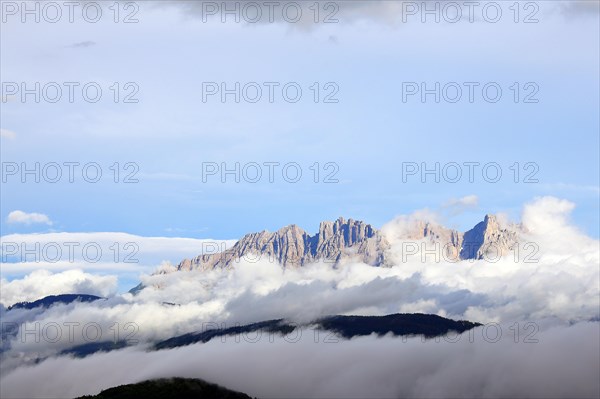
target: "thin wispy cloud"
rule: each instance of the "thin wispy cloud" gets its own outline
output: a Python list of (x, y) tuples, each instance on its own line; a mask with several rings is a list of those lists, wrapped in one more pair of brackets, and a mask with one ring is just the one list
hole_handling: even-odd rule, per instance
[(73, 48), (86, 48), (91, 47), (97, 45), (97, 43), (93, 41), (87, 40), (89, 41), (85, 41), (74, 43), (68, 46), (68, 47)]
[(479, 204), (479, 200), (478, 196), (474, 195), (468, 195), (461, 198), (456, 199), (456, 198), (450, 200), (444, 203), (442, 207), (452, 215), (457, 215), (462, 213), (467, 210), (472, 210), (477, 208)]
[[(118, 232), (49, 232), (34, 234), (10, 234), (1, 236), (0, 254), (2, 258), (2, 277), (9, 277), (40, 269), (58, 271), (79, 269), (87, 271), (115, 273), (133, 271), (150, 273), (165, 260), (176, 263), (185, 258), (190, 258), (206, 252), (213, 253), (231, 247), (237, 240), (200, 239), (175, 237), (150, 237)], [(27, 248), (36, 248), (48, 248), (46, 252), (40, 251), (27, 255)], [(13, 215), (12, 220), (27, 220), (27, 217), (19, 214)], [(44, 219), (39, 215), (36, 219)]]
[(10, 130), (4, 129), (0, 129), (0, 138), (8, 139), (13, 140), (16, 138), (16, 133)]

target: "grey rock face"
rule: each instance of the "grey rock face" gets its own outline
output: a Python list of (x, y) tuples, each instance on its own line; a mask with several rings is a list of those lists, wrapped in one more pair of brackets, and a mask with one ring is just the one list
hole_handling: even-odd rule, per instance
[(511, 251), (518, 242), (517, 232), (506, 229), (502, 229), (494, 215), (486, 215), (483, 221), (479, 223), (472, 229), (464, 233), (462, 243), (460, 254), (461, 259), (478, 259), (489, 258), (493, 259), (505, 255)]
[[(217, 254), (205, 254), (192, 259), (185, 259), (177, 266), (177, 270), (209, 270), (217, 268), (231, 268), (242, 258), (251, 261), (261, 259), (279, 263), (285, 267), (300, 267), (316, 261), (323, 261), (335, 264), (345, 260), (356, 260), (375, 266), (386, 265), (386, 252), (391, 246), (382, 233), (364, 222), (340, 218), (333, 222), (329, 221), (321, 222), (318, 233), (312, 236), (296, 225), (287, 226), (273, 233), (265, 231), (248, 234), (238, 241), (232, 248)], [(411, 240), (428, 240), (433, 243), (439, 243), (449, 259), (463, 260), (468, 259), (482, 259), (487, 256), (493, 258), (507, 254), (517, 243), (518, 236), (516, 231), (501, 228), (495, 215), (486, 215), (484, 220), (468, 231), (463, 233), (434, 224), (422, 221), (417, 222), (407, 231), (403, 233), (402, 239)]]
[(422, 221), (416, 222), (412, 228), (405, 233), (402, 239), (411, 240), (426, 240), (430, 243), (439, 243), (441, 249), (445, 251), (445, 255), (446, 259), (460, 260), (475, 259), (493, 259), (508, 254), (518, 242), (518, 235), (516, 231), (501, 227), (495, 215), (486, 215), (484, 220), (468, 231), (463, 233), (434, 224)]
[(185, 259), (177, 266), (177, 270), (189, 270), (196, 269), (209, 270), (215, 268), (229, 268), (238, 260), (244, 258), (248, 260), (259, 259), (264, 259), (277, 262), (285, 267), (299, 267), (309, 263), (321, 260), (332, 263), (337, 263), (346, 258), (355, 258), (360, 261), (376, 266), (383, 264), (385, 250), (389, 248), (389, 244), (381, 234), (371, 226), (362, 222), (340, 218), (334, 222), (321, 222), (318, 233), (312, 236), (296, 225), (287, 226), (273, 233), (265, 231), (249, 234), (240, 239), (232, 248), (217, 254), (201, 255), (192, 259)]
[(406, 231), (401, 239), (406, 240), (425, 240), (432, 244), (437, 243), (442, 250), (446, 252), (445, 255), (447, 259), (460, 259), (459, 254), (460, 254), (463, 237), (462, 233), (433, 223), (422, 221), (416, 221), (410, 230)]

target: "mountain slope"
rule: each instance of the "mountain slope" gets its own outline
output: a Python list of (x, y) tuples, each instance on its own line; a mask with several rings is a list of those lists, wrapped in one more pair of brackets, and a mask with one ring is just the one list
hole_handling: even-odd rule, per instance
[(482, 324), (461, 320), (457, 321), (436, 315), (416, 313), (414, 314), (395, 314), (380, 316), (344, 316), (340, 315), (325, 317), (310, 323), (299, 325), (288, 322), (282, 319), (265, 321), (241, 326), (217, 329), (211, 329), (186, 334), (170, 338), (154, 345), (155, 350), (167, 349), (199, 343), (206, 343), (218, 337), (235, 336), (259, 331), (264, 333), (286, 335), (291, 333), (297, 329), (316, 330), (333, 333), (344, 339), (349, 339), (356, 336), (366, 336), (374, 333), (380, 336), (390, 333), (396, 336), (419, 335), (429, 338), (442, 336), (452, 331), (460, 334)]
[(149, 380), (133, 384), (122, 385), (104, 390), (97, 395), (80, 397), (79, 399), (132, 399), (136, 398), (157, 399), (175, 399), (188, 398), (211, 399), (250, 399), (250, 396), (240, 392), (230, 390), (215, 384), (209, 383), (200, 379), (180, 378), (170, 378), (168, 379), (161, 379)]
[(54, 295), (48, 296), (32, 302), (22, 302), (16, 303), (6, 309), (9, 311), (15, 309), (33, 309), (39, 307), (49, 308), (51, 306), (55, 304), (68, 304), (76, 301), (79, 302), (92, 302), (103, 298), (94, 295), (82, 294), (63, 294), (59, 295)]

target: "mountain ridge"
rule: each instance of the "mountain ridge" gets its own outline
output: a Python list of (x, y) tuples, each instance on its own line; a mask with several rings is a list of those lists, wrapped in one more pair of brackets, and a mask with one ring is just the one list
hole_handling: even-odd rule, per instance
[(39, 307), (48, 308), (56, 304), (68, 304), (74, 302), (91, 302), (105, 298), (94, 295), (84, 294), (60, 294), (58, 295), (49, 295), (34, 301), (26, 301), (14, 303), (13, 305), (8, 306), (6, 310), (9, 311), (19, 309), (25, 309), (30, 310)]
[[(233, 247), (219, 253), (199, 255), (195, 258), (182, 260), (176, 267), (176, 271), (227, 269), (243, 258), (250, 260), (266, 256), (270, 261), (275, 261), (285, 267), (301, 267), (307, 264), (320, 261), (336, 264), (346, 260), (357, 260), (373, 266), (391, 266), (387, 251), (391, 248), (390, 241), (382, 231), (362, 221), (340, 217), (335, 221), (325, 221), (320, 223), (318, 232), (312, 235), (294, 224), (286, 226), (272, 233), (265, 230), (257, 233), (250, 233), (241, 238)], [(495, 215), (487, 214), (482, 221), (464, 233), (430, 222), (420, 220), (414, 221), (412, 227), (402, 232), (399, 238), (405, 240), (424, 240), (442, 245), (446, 255), (456, 260), (483, 259), (493, 251), (500, 256), (505, 255), (512, 250), (518, 241), (518, 232), (507, 228), (503, 228)]]
[(432, 314), (416, 313), (396, 313), (378, 316), (350, 315), (335, 315), (320, 317), (311, 322), (298, 324), (282, 319), (269, 320), (242, 325), (202, 330), (175, 336), (155, 343), (152, 349), (157, 350), (170, 349), (200, 343), (206, 343), (216, 338), (233, 337), (256, 332), (286, 336), (297, 330), (317, 330), (334, 334), (340, 339), (350, 339), (357, 336), (367, 336), (373, 334), (383, 336), (390, 333), (394, 336), (422, 336), (428, 339), (442, 336), (452, 332), (460, 334), (476, 327), (482, 326), (483, 324), (466, 320), (455, 320)]
[(266, 256), (278, 262), (285, 267), (300, 266), (319, 260), (326, 260), (335, 263), (339, 262), (345, 254), (349, 255), (349, 248), (356, 249), (356, 253), (362, 262), (376, 266), (383, 263), (382, 252), (390, 246), (383, 236), (369, 224), (351, 219), (346, 220), (340, 217), (335, 222), (325, 221), (320, 223), (319, 232), (312, 236), (301, 228), (294, 224), (283, 227), (272, 233), (265, 230), (260, 232), (247, 234), (231, 248), (220, 253), (200, 255), (194, 258), (182, 260), (177, 266), (177, 271), (198, 269), (207, 270), (217, 268), (230, 268), (234, 261), (252, 255)]

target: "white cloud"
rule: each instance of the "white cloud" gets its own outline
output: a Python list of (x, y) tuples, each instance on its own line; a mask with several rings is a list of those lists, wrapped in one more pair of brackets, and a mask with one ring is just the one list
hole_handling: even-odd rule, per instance
[(0, 129), (0, 138), (2, 138), (11, 139), (11, 140), (16, 138), (16, 133), (12, 131), (5, 129)]
[(588, 252), (598, 255), (597, 254), (599, 250), (598, 245), (598, 241), (586, 236), (584, 233), (571, 223), (570, 214), (575, 207), (575, 204), (569, 201), (560, 199), (553, 197), (548, 196), (538, 198), (532, 202), (525, 205), (523, 210), (522, 219), (523, 226), (536, 238), (537, 242), (548, 251), (554, 253), (554, 256), (561, 257), (565, 259), (581, 256)]
[(575, 204), (567, 200), (563, 200), (548, 196), (539, 198), (524, 207), (523, 216), (523, 223), (531, 231), (543, 235), (557, 229), (562, 230), (568, 226), (568, 217), (571, 212), (575, 208)]
[[(165, 260), (175, 264), (185, 258), (190, 258), (203, 253), (214, 253), (232, 246), (237, 240), (222, 240), (169, 237), (147, 237), (119, 232), (94, 232), (86, 233), (59, 232), (55, 233), (31, 234), (11, 234), (0, 237), (1, 246), (2, 272), (4, 276), (11, 274), (21, 274), (25, 271), (40, 269), (56, 270), (64, 270), (80, 268), (86, 270), (127, 271), (137, 270), (149, 272)], [(33, 255), (28, 249), (39, 248)]]
[[(294, 332), (288, 338), (289, 342), (276, 335), (272, 342), (265, 333), (255, 342), (230, 337), (224, 342), (216, 339), (204, 344), (154, 352), (132, 348), (78, 359), (60, 357), (2, 374), (1, 397), (71, 397), (97, 393), (110, 387), (154, 378), (178, 376), (204, 379), (260, 398), (322, 398), (326, 397), (363, 398), (389, 398), (408, 397), (429, 398), (452, 397), (478, 398), (515, 397), (542, 398), (591, 398), (600, 395), (600, 383), (597, 377), (600, 359), (599, 322), (547, 328), (535, 334), (536, 343), (524, 343), (521, 335), (515, 343), (510, 323), (501, 326), (503, 333), (495, 344), (485, 340), (483, 328), (474, 329), (471, 341), (469, 333), (459, 336), (456, 343), (431, 340), (423, 342), (419, 337), (407, 338), (366, 336), (344, 341), (325, 343), (326, 334), (315, 335), (313, 330), (304, 330), (296, 342)], [(487, 337), (494, 337), (494, 329), (490, 328)], [(44, 384), (34, 384), (30, 381), (44, 381)]]
[(448, 210), (451, 215), (457, 215), (467, 210), (477, 208), (479, 204), (479, 200), (478, 196), (474, 195), (468, 195), (461, 198), (456, 199), (452, 199), (444, 203), (442, 207)]
[[(143, 276), (142, 281), (148, 287), (136, 296), (124, 293), (116, 303), (109, 303), (100, 308), (96, 305), (81, 305), (75, 308), (58, 308), (40, 315), (39, 321), (74, 320), (100, 323), (108, 328), (114, 322), (134, 322), (140, 325), (140, 340), (164, 339), (170, 336), (200, 329), (204, 322), (246, 323), (282, 317), (298, 321), (308, 321), (329, 314), (387, 314), (399, 312), (425, 312), (453, 318), (462, 318), (480, 322), (509, 322), (553, 318), (564, 321), (589, 320), (599, 317), (597, 303), (600, 279), (598, 241), (583, 235), (571, 226), (566, 215), (571, 208), (568, 204), (556, 199), (544, 198), (525, 205), (523, 222), (530, 231), (521, 242), (519, 252), (493, 262), (482, 260), (453, 263), (428, 257), (423, 260), (418, 254), (402, 260), (401, 241), (392, 239), (391, 257), (397, 261), (394, 267), (376, 267), (350, 262), (333, 269), (330, 264), (318, 263), (295, 269), (283, 269), (276, 263), (264, 258), (254, 262), (242, 260), (231, 270), (194, 271)], [(533, 223), (555, 218), (552, 230), (532, 228)], [(181, 306), (163, 306), (162, 302), (176, 303)], [(524, 247), (526, 243), (536, 244), (533, 248)], [(404, 216), (404, 223), (414, 217)], [(162, 268), (171, 269), (167, 262)]]
[[(482, 322), (554, 317), (566, 320), (583, 320), (598, 317), (597, 305), (600, 255), (598, 241), (586, 236), (570, 224), (568, 214), (573, 207), (569, 202), (545, 197), (524, 206), (523, 223), (527, 231), (519, 245), (519, 251), (493, 262), (488, 260), (449, 262), (440, 257), (403, 256), (402, 240), (395, 238), (394, 229), (404, 230), (423, 215), (403, 216), (387, 227), (392, 246), (390, 254), (396, 266), (379, 268), (357, 263), (346, 263), (334, 269), (328, 263), (319, 263), (296, 269), (283, 269), (276, 263), (265, 258), (256, 261), (242, 260), (231, 270), (195, 271), (142, 276), (142, 280), (148, 287), (136, 297), (127, 297), (136, 310), (122, 309), (119, 318), (142, 323), (149, 336), (164, 335), (197, 327), (202, 321), (229, 320), (244, 322), (283, 317), (307, 320), (328, 314), (341, 313), (385, 314), (408, 310), (428, 312)], [(169, 251), (176, 251), (174, 264), (182, 258), (194, 256), (201, 252), (199, 243), (159, 238), (141, 238), (139, 255), (146, 257), (139, 264), (159, 265)], [(27, 239), (36, 239), (40, 241), (102, 241), (105, 249), (115, 241), (123, 243), (132, 238), (122, 233), (53, 233), (41, 235), (23, 235)], [(167, 311), (153, 304), (171, 302), (183, 305)], [(20, 238), (6, 235), (3, 239), (19, 242)], [(154, 323), (165, 312), (165, 323)], [(163, 269), (173, 268), (165, 262)], [(138, 307), (148, 305), (147, 311)]]
[(102, 296), (112, 295), (116, 292), (117, 282), (117, 276), (103, 276), (84, 273), (82, 270), (71, 270), (60, 273), (53, 274), (48, 271), (42, 270), (38, 270), (20, 279), (9, 281), (4, 278), (0, 279), (1, 291), (0, 303), (6, 306), (9, 306), (15, 303), (25, 301), (33, 301), (49, 295), (66, 294), (86, 294)]
[(9, 213), (7, 217), (7, 223), (15, 223), (24, 224), (28, 225), (36, 223), (41, 223), (49, 225), (52, 225), (52, 222), (47, 215), (39, 213), (28, 213), (18, 210), (16, 210)]
[(479, 201), (478, 197), (475, 195), (470, 195), (457, 199), (452, 199), (448, 201), (444, 204), (445, 207), (462, 206), (471, 207), (475, 207), (478, 205)]
[[(58, 306), (32, 316), (28, 323), (96, 322), (107, 332), (116, 321), (120, 326), (130, 321), (140, 327), (135, 337), (144, 343), (202, 329), (206, 322), (245, 323), (284, 317), (297, 321), (306, 321), (330, 314), (354, 314), (377, 315), (401, 312), (423, 312), (470, 321), (503, 323), (506, 332), (514, 322), (559, 325), (587, 325), (586, 321), (599, 318), (598, 307), (600, 272), (599, 241), (586, 236), (572, 225), (568, 216), (574, 204), (557, 198), (543, 197), (524, 205), (522, 220), (525, 230), (523, 241), (536, 244), (534, 256), (522, 247), (517, 258), (511, 255), (494, 262), (482, 260), (453, 263), (415, 256), (401, 261), (401, 240), (392, 238), (391, 256), (397, 260), (393, 267), (376, 267), (350, 262), (333, 269), (330, 264), (319, 263), (296, 269), (282, 269), (279, 265), (264, 258), (254, 262), (243, 260), (231, 270), (179, 272), (142, 277), (148, 287), (136, 296), (124, 294), (99, 303)], [(529, 384), (513, 375), (502, 374), (499, 370), (532, 356), (531, 361), (548, 366), (556, 376), (560, 376), (560, 365), (549, 361), (570, 352), (570, 343), (588, 341), (592, 332), (566, 328), (555, 342), (546, 334), (548, 346), (514, 346), (496, 345), (498, 352), (474, 346), (431, 347), (443, 349), (438, 359), (434, 349), (425, 355), (415, 346), (414, 358), (396, 352), (389, 358), (398, 362), (394, 374), (381, 365), (385, 372), (365, 375), (366, 381), (376, 381), (379, 374), (386, 382), (411, 366), (428, 379), (407, 379), (366, 396), (444, 396), (445, 391), (461, 397), (468, 391), (474, 396), (525, 396), (517, 394), (529, 388), (534, 396), (546, 396), (541, 384)], [(345, 381), (352, 379), (342, 371), (349, 360), (372, 352), (364, 347), (345, 360), (333, 361), (317, 372), (328, 376), (330, 392), (325, 384), (314, 391), (307, 391), (292, 382), (287, 383), (288, 392), (297, 396), (342, 395), (343, 390), (366, 394)], [(66, 341), (66, 337), (56, 344), (13, 341), (8, 357), (18, 359), (35, 358), (35, 353), (55, 353), (70, 345), (86, 343), (80, 336), (75, 343)], [(12, 282), (14, 289), (7, 291), (11, 302), (30, 291), (36, 296), (44, 294), (43, 287), (53, 275), (37, 273), (31, 288), (22, 280)], [(131, 355), (144, 364), (168, 362), (170, 352), (174, 357), (200, 359), (192, 348), (146, 355)], [(251, 385), (236, 385), (236, 378), (221, 379), (207, 372), (195, 375), (261, 396), (278, 396), (279, 392), (268, 392)], [(457, 378), (452, 361), (457, 358), (472, 368), (463, 376), (474, 376), (477, 382), (472, 386), (466, 378), (457, 385), (450, 383)], [(163, 369), (157, 368), (155, 373), (132, 374), (120, 373), (129, 381), (111, 379), (110, 384), (130, 382), (135, 378), (161, 377)], [(32, 376), (19, 369), (3, 380), (9, 384), (8, 392), (17, 392), (18, 376)], [(281, 365), (272, 359), (251, 357), (259, 369), (278, 369)], [(229, 361), (250, 357), (245, 351), (226, 346), (217, 346), (226, 350)], [(423, 215), (399, 217), (400, 222), (390, 224), (391, 228), (404, 229)], [(52, 360), (37, 366), (34, 370), (46, 370), (44, 364), (59, 364), (72, 367), (69, 360)], [(505, 378), (523, 383), (512, 391), (511, 384), (495, 383)], [(323, 352), (323, 346), (315, 347), (315, 353), (298, 343), (297, 348), (313, 355)], [(594, 392), (586, 373), (580, 382), (586, 382), (585, 393)], [(398, 340), (389, 341), (379, 349), (397, 348)], [(280, 358), (289, 362), (295, 354), (289, 351)], [(187, 367), (194, 370), (204, 370), (201, 362)], [(97, 382), (87, 381), (82, 387), (100, 387)], [(494, 366), (489, 362), (497, 356), (504, 362)], [(211, 343), (198, 351), (213, 350)], [(3, 303), (9, 303), (2, 286)], [(215, 353), (202, 352), (206, 360)], [(65, 389), (61, 382), (52, 389)], [(167, 263), (161, 266), (168, 271), (172, 267)], [(352, 350), (346, 343), (338, 347)], [(86, 365), (85, 360), (72, 364)], [(57, 276), (56, 281), (69, 280)], [(359, 375), (364, 369), (354, 369)], [(533, 379), (543, 378), (541, 373)]]
[[(158, 264), (152, 263), (142, 263), (138, 262), (132, 263), (119, 262), (103, 261), (94, 262), (86, 261), (82, 259), (71, 261), (67, 259), (67, 254), (63, 253), (64, 260), (53, 262), (45, 262), (41, 251), (36, 251), (38, 255), (37, 261), (31, 253), (27, 255), (23, 254), (23, 257), (27, 257), (28, 261), (18, 262), (0, 262), (0, 266), (2, 270), (1, 276), (7, 278), (18, 277), (24, 274), (40, 270), (55, 272), (70, 270), (84, 270), (88, 272), (100, 273), (105, 272), (115, 273), (119, 274), (130, 273), (138, 274), (142, 272), (151, 272), (156, 268)], [(106, 258), (110, 258), (112, 254), (106, 254)], [(91, 253), (95, 249), (90, 249)], [(10, 255), (6, 255), (9, 260)]]

